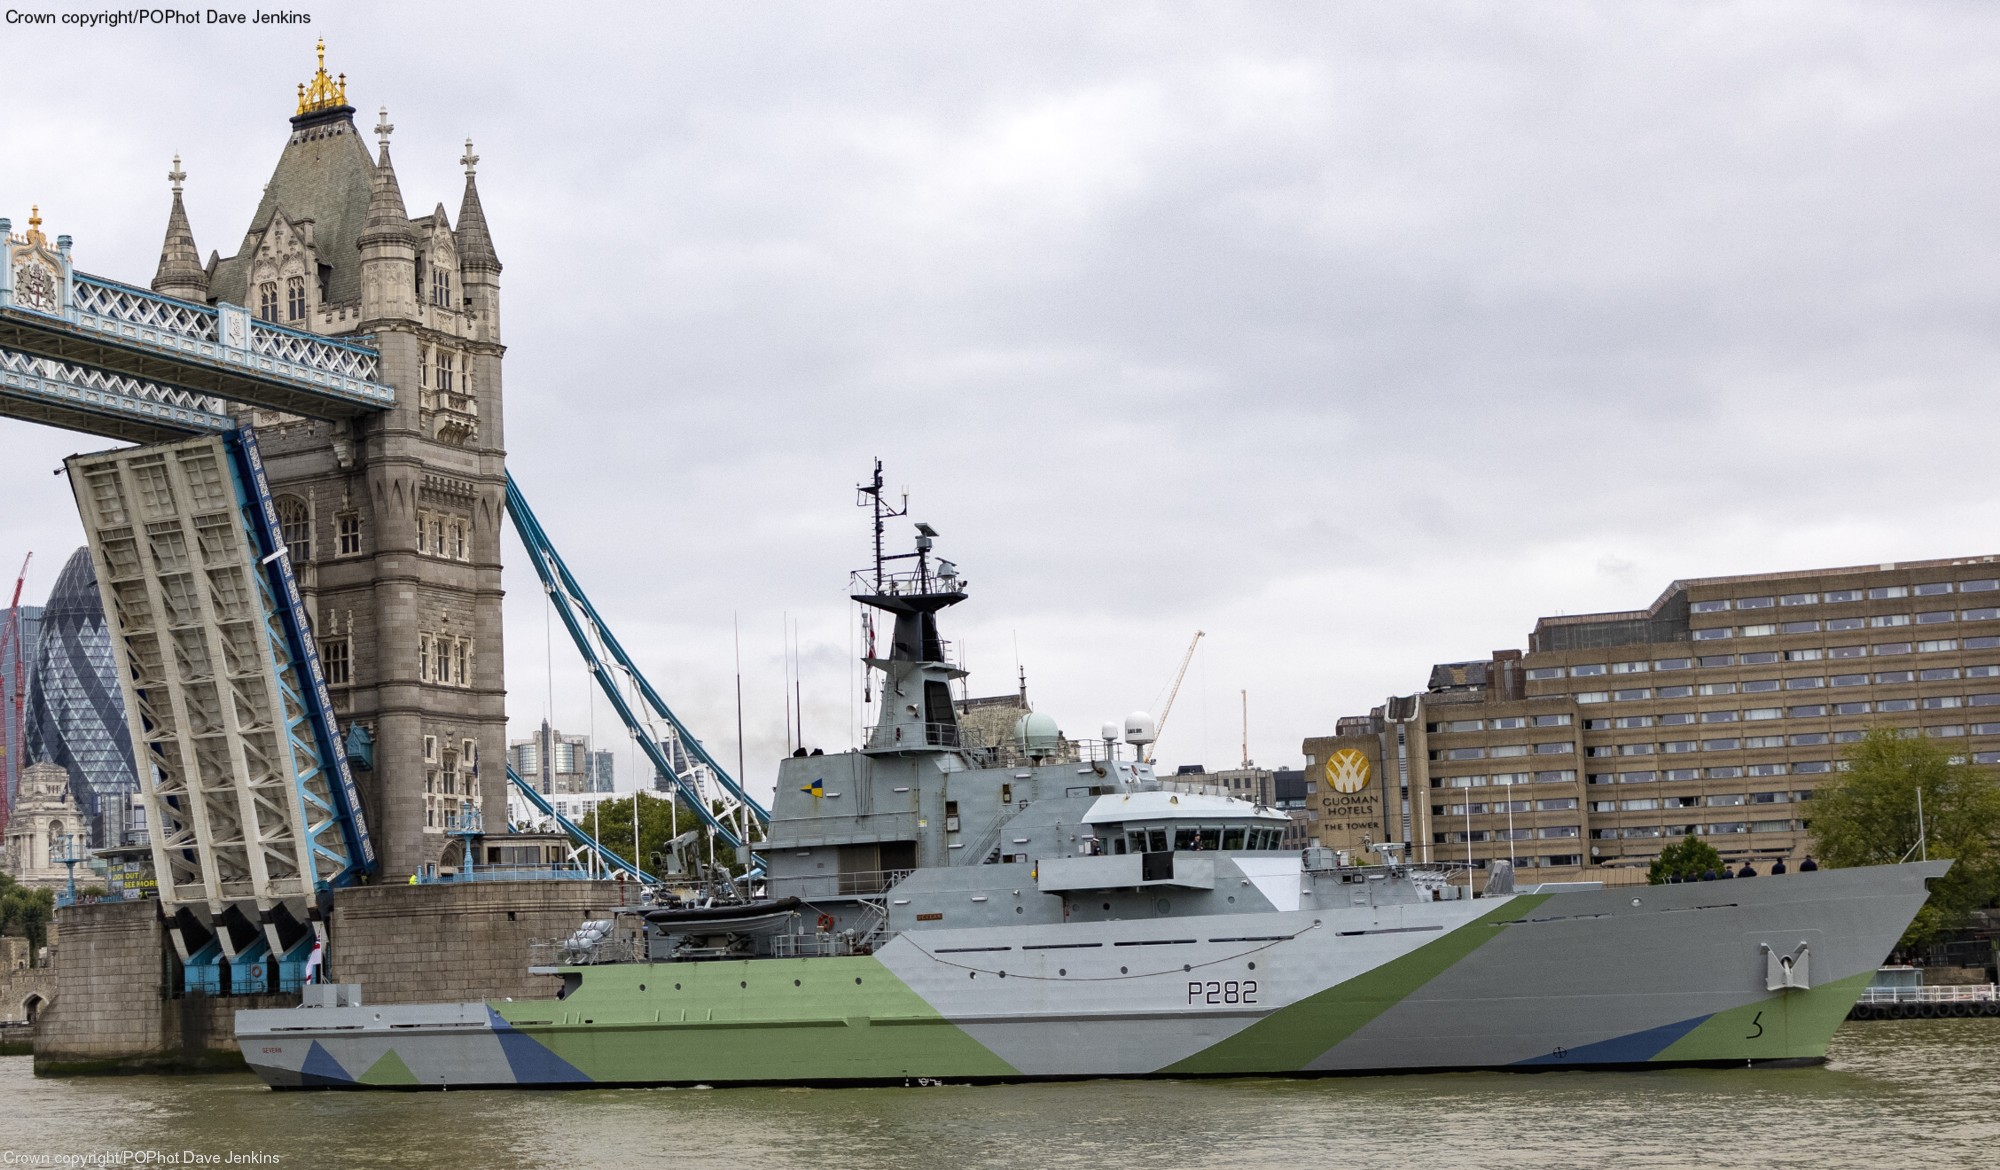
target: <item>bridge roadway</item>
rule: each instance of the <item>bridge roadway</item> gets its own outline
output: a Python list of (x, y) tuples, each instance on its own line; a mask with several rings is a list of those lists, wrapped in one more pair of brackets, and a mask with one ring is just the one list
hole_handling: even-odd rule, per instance
[[(195, 304), (71, 269), (67, 236), (52, 250), (8, 233), (9, 221), (0, 218), (0, 236), (11, 256), (0, 268), (0, 415), (135, 442), (154, 442), (230, 429), (229, 404), (242, 404), (314, 418), (351, 419), (394, 407), (395, 390), (379, 380), (380, 355), (365, 344), (304, 333), (255, 318), (243, 306)], [(15, 288), (17, 266), (28, 254), (61, 273), (44, 299)]]

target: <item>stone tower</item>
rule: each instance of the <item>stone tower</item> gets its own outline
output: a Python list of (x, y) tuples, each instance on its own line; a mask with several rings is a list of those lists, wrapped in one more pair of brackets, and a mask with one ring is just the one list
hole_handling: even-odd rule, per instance
[(244, 305), (261, 319), (295, 330), (363, 341), (381, 353), (380, 379), (398, 391), (395, 409), (349, 425), (245, 409), (259, 435), (295, 570), (310, 607), (321, 658), (351, 755), (358, 727), (372, 743), (373, 768), (355, 773), (387, 882), (458, 853), (449, 832), (482, 807), (496, 831), (504, 826), (506, 800), (500, 532), (505, 508), (499, 272), (475, 183), (477, 157), (466, 143), (464, 191), (455, 230), (443, 207), (411, 219), (390, 158), (387, 110), (373, 129), (381, 145), (372, 153), (355, 124), (344, 77), (328, 77), (322, 42), (316, 77), (301, 87), (287, 142), (236, 255), (193, 270), (186, 257), (198, 256), (180, 199), (181, 167), (173, 168), (174, 200), (155, 290), (169, 295)]

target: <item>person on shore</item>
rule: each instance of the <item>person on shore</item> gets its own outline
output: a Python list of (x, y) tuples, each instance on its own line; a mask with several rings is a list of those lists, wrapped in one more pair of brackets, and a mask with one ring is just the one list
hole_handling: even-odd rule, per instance
[(1816, 871), (1819, 867), (1813, 857), (1809, 854), (1805, 858), (1800, 867), (1800, 873)]
[(1787, 872), (1787, 867), (1783, 858), (1778, 858), (1773, 864), (1770, 872), (1772, 876), (1782, 875)]
[(1736, 876), (1739, 878), (1748, 878), (1758, 876), (1757, 872), (1751, 860), (1746, 860), (1739, 870)]

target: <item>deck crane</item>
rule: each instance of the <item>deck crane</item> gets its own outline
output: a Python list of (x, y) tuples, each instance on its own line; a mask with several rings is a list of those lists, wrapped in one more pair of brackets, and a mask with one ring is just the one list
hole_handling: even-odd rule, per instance
[(16, 758), (26, 756), (22, 740), (25, 734), (24, 705), (26, 689), (21, 638), (20, 602), (29, 565), (33, 555), (31, 550), (23, 560), (4, 625), (0, 627), (0, 655), (11, 650), (11, 671), (0, 683), (0, 703), (5, 705), (0, 717), (6, 720), (4, 735), (0, 735), (0, 831), (4, 831), (9, 819), (13, 793), (7, 780), (8, 774), (17, 772), (21, 762)]
[(1205, 635), (1205, 631), (1197, 630), (1189, 644), (1161, 710), (1155, 732), (1155, 741), (1147, 746), (1144, 756), (1144, 762), (1151, 763), (1159, 735), (1163, 734), (1168, 718), (1186, 672), (1199, 641)]

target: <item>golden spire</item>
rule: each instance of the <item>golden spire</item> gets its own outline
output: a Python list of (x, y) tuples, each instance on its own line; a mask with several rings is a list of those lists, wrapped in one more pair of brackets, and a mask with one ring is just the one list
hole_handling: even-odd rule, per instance
[(321, 38), (317, 43), (318, 67), (315, 75), (310, 83), (301, 83), (299, 87), (297, 114), (302, 115), (311, 112), (330, 109), (346, 105), (344, 73), (340, 74), (337, 80), (329, 76), (324, 67), (324, 42)]
[(43, 244), (47, 241), (40, 228), (43, 221), (39, 215), (39, 205), (34, 205), (31, 209), (31, 215), (29, 219), (29, 229), (25, 238), (29, 244)]

